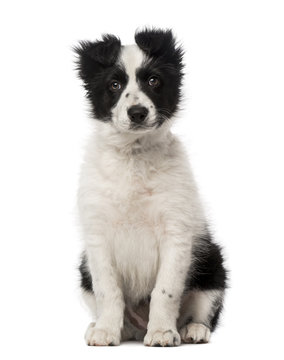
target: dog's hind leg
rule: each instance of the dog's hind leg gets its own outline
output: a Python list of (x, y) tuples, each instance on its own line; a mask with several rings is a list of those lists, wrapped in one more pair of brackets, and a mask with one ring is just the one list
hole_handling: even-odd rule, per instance
[(85, 335), (84, 337), (87, 344), (88, 345), (90, 345), (91, 340), (93, 332), (93, 330), (95, 327), (97, 314), (96, 313), (96, 301), (95, 296), (93, 292), (82, 289), (82, 297), (85, 304), (91, 315), (92, 321), (89, 325), (85, 333)]
[(96, 301), (94, 293), (88, 291), (82, 290), (82, 298), (90, 314), (91, 314), (92, 320), (94, 323), (96, 320), (97, 315), (96, 310)]
[(214, 330), (218, 322), (219, 316), (222, 309), (224, 295), (227, 279), (227, 273), (223, 263), (223, 258), (221, 248), (213, 242), (210, 234), (208, 234), (196, 240), (193, 252), (193, 258), (194, 266), (190, 269), (185, 286), (185, 291), (181, 302), (180, 315), (178, 321), (178, 326), (181, 338), (183, 342), (201, 343), (205, 343), (209, 341), (211, 332)]
[(85, 333), (85, 340), (88, 345), (90, 344), (91, 339), (95, 325), (96, 317), (97, 317), (96, 308), (96, 302), (95, 295), (92, 288), (92, 280), (91, 275), (88, 268), (87, 259), (85, 253), (83, 253), (81, 258), (81, 262), (79, 268), (80, 273), (81, 277), (81, 282), (82, 298), (86, 306), (90, 313), (92, 318), (92, 322), (89, 325)]
[(222, 306), (224, 290), (209, 290), (205, 291), (199, 290), (192, 290), (185, 295), (182, 302), (178, 324), (179, 331), (182, 341), (186, 343), (205, 343), (209, 342), (210, 336), (216, 325)]

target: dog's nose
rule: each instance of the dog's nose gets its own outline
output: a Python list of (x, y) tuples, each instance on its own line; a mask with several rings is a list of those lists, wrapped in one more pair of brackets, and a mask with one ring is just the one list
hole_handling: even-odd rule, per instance
[(149, 111), (148, 110), (147, 108), (140, 105), (134, 105), (129, 108), (127, 114), (128, 112), (128, 116), (132, 122), (139, 124), (144, 121), (147, 116)]

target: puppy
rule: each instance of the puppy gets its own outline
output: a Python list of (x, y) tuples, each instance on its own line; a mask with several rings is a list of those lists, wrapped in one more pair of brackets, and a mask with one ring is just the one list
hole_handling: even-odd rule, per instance
[(85, 338), (88, 345), (118, 345), (122, 340), (141, 339), (148, 346), (176, 346), (182, 343), (205, 343), (209, 341), (210, 333), (215, 329), (222, 307), (227, 278), (220, 247), (212, 241), (186, 154), (182, 145), (170, 130), (179, 106), (183, 73), (183, 50), (177, 44), (171, 30), (146, 29), (135, 34), (136, 45), (122, 46), (120, 40), (112, 35), (104, 35), (101, 41), (82, 41), (76, 48), (79, 75), (83, 82), (97, 128), (88, 145), (82, 170), (78, 196), (79, 212), (84, 241), (84, 251), (80, 267), (83, 296), (95, 321), (88, 326)]

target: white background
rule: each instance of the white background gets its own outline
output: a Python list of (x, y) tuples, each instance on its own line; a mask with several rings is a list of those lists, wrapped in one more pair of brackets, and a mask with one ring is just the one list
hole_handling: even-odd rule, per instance
[[(284, 52), (284, 10), (282, 1), (167, 1), (163, 0), (67, 1), (7, 1), (1, 1), (0, 18), (1, 55), (0, 78), (1, 93), (0, 164), (0, 242), (1, 289), (0, 302), (0, 350), (2, 359), (92, 359), (100, 357), (151, 358), (155, 357), (200, 359), (281, 358), (283, 331), (283, 214), (284, 194), (283, 190)], [(91, 130), (92, 122), (88, 117), (82, 88), (74, 70), (74, 55), (71, 50), (78, 40), (99, 38), (101, 33), (109, 32), (120, 36), (123, 43), (132, 43), (135, 29), (145, 25), (173, 28), (186, 50), (186, 80), (184, 110), (175, 128), (186, 144), (206, 208), (218, 241), (224, 245), (231, 279), (222, 322), (209, 345), (184, 345), (178, 348), (146, 348), (141, 344), (124, 344), (119, 347), (97, 348), (84, 346), (83, 335), (90, 318), (80, 303), (76, 268), (81, 247), (76, 219), (76, 189), (84, 144)]]

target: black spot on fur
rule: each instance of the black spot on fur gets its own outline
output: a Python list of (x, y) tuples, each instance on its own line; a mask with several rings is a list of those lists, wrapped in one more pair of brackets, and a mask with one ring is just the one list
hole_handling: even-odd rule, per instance
[(128, 98), (129, 94), (128, 92), (125, 97)]
[[(83, 41), (76, 47), (74, 49), (78, 56), (77, 64), (77, 68), (80, 78), (83, 80), (86, 91), (86, 95), (91, 103), (94, 116), (98, 119), (104, 121), (109, 121), (111, 113), (110, 112), (111, 108), (117, 103), (123, 90), (127, 83), (128, 79), (124, 69), (116, 64), (119, 55), (121, 50), (121, 44), (119, 39), (112, 35), (104, 35), (101, 41), (89, 42), (91, 41)], [(111, 91), (110, 85), (113, 80), (119, 81), (123, 87), (118, 91)]]
[(81, 262), (79, 268), (80, 273), (81, 277), (80, 282), (81, 288), (85, 290), (86, 291), (93, 292), (92, 283), (92, 279), (87, 263), (87, 258), (85, 253), (83, 253), (81, 258)]
[[(156, 108), (158, 115), (158, 124), (161, 125), (165, 120), (165, 119), (170, 117), (177, 111), (181, 96), (181, 89), (183, 73), (182, 71), (183, 67), (182, 59), (183, 57), (183, 51), (181, 47), (177, 45), (171, 30), (147, 29), (136, 33), (135, 38), (137, 45), (144, 51), (148, 58), (144, 65), (137, 72), (137, 78), (142, 90), (153, 102)], [(159, 86), (155, 87), (148, 86), (148, 78), (155, 75), (159, 80)]]
[(171, 298), (174, 296), (172, 294), (168, 294), (168, 297)]

